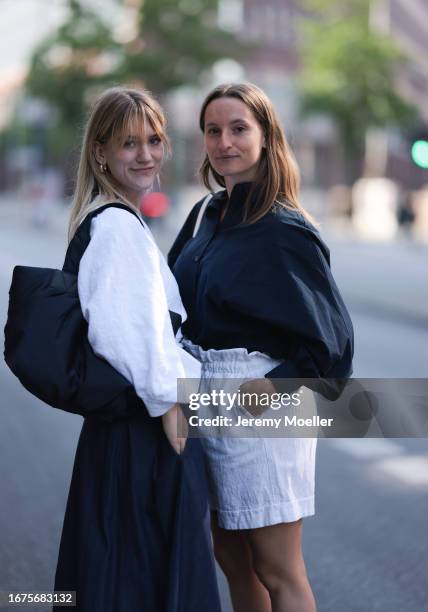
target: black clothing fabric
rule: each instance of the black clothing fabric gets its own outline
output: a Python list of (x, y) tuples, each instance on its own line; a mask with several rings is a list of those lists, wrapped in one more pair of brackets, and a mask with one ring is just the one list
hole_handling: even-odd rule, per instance
[[(83, 316), (78, 295), (77, 281), (80, 260), (90, 241), (90, 226), (93, 218), (107, 208), (121, 208), (138, 217), (137, 213), (121, 203), (109, 203), (88, 214), (68, 246), (63, 270), (22, 266), (15, 266), (10, 290), (8, 317), (5, 329), (5, 360), (24, 387), (40, 399), (54, 407), (84, 416), (94, 415), (107, 420), (127, 416), (129, 394), (135, 394), (132, 385), (105, 360), (95, 354), (87, 338), (88, 325)], [(177, 313), (171, 313), (175, 318), (181, 319)]]
[[(152, 418), (146, 412), (125, 420), (108, 423), (85, 418), (78, 445), (64, 522), (55, 581), (55, 590), (77, 591), (77, 612), (212, 612), (221, 612), (212, 551), (204, 462), (199, 439), (188, 439), (183, 454), (177, 455), (164, 435), (160, 418)], [(63, 606), (54, 606), (56, 612), (68, 610)]]
[[(209, 507), (203, 454), (199, 439), (189, 439), (182, 455), (175, 454), (163, 431), (161, 419), (150, 417), (143, 403), (132, 388), (130, 392), (121, 396), (121, 418), (107, 420), (91, 414), (84, 420), (78, 443), (62, 532), (54, 589), (58, 591), (76, 591), (76, 612), (213, 612), (221, 612), (211, 540)], [(70, 250), (66, 268), (79, 265)], [(57, 612), (68, 610), (66, 606), (57, 605), (52, 609)]]
[[(132, 384), (101, 357), (95, 354), (88, 340), (88, 325), (82, 313), (78, 292), (78, 274), (80, 261), (90, 241), (90, 228), (92, 220), (107, 208), (120, 208), (136, 216), (144, 227), (138, 215), (127, 206), (119, 203), (109, 203), (88, 214), (79, 227), (68, 247), (62, 270), (25, 266), (15, 266), (9, 294), (8, 318), (5, 328), (5, 343), (4, 354), (6, 363), (27, 390), (46, 403), (56, 408), (85, 416), (92, 416), (109, 421), (129, 416), (128, 411), (130, 406), (144, 409), (142, 401), (138, 407), (138, 400)], [(181, 316), (177, 313), (169, 311), (172, 325), (175, 335), (181, 324)], [(130, 394), (136, 401), (128, 401)]]
[[(188, 317), (182, 328), (184, 335), (204, 349), (225, 349), (242, 347), (250, 351), (260, 351), (283, 362), (265, 375), (270, 378), (347, 378), (352, 372), (353, 340), (352, 323), (331, 272), (329, 249), (322, 240), (318, 231), (298, 212), (276, 205), (260, 220), (252, 224), (242, 224), (243, 205), (249, 193), (251, 182), (235, 185), (229, 199), (226, 190), (216, 193), (207, 207), (197, 235), (192, 239), (193, 229), (202, 200), (195, 205), (178, 236), (169, 254), (169, 263), (178, 282), (182, 298)], [(226, 214), (221, 222), (220, 215), (226, 205)]]

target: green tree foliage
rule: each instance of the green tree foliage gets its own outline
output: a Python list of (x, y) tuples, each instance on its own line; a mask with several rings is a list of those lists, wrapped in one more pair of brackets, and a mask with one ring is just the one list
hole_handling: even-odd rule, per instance
[(69, 18), (54, 34), (47, 37), (36, 49), (32, 57), (29, 73), (26, 84), (27, 90), (32, 96), (46, 100), (60, 112), (61, 118), (74, 125), (80, 120), (86, 94), (89, 88), (102, 85), (111, 79), (111, 68), (123, 61), (124, 52), (120, 45), (114, 41), (110, 30), (99, 15), (86, 8), (77, 0), (69, 0)]
[(144, 0), (139, 13), (138, 36), (129, 46), (123, 64), (119, 73), (122, 80), (139, 77), (150, 90), (161, 93), (185, 84), (197, 84), (203, 72), (221, 58), (235, 56), (240, 49), (232, 35), (217, 26), (217, 18), (218, 0)]
[[(162, 94), (181, 85), (198, 83), (204, 71), (219, 59), (236, 54), (238, 47), (232, 35), (217, 27), (217, 0), (141, 0), (137, 17), (138, 22), (135, 36), (126, 43), (118, 42), (111, 28), (100, 15), (91, 10), (85, 0), (69, 0), (69, 15), (65, 22), (55, 33), (44, 40), (34, 52), (27, 82), (27, 90), (30, 95), (47, 100), (58, 112), (58, 118), (49, 141), (63, 151), (74, 142), (76, 130), (83, 122), (87, 105), (94, 93), (109, 85), (128, 84), (147, 87), (156, 94)], [(119, 10), (125, 2), (117, 0)]]
[(370, 0), (351, 0), (344, 2), (337, 0), (305, 0), (306, 15), (301, 27), (301, 53), (303, 64), (301, 82), (301, 106), (303, 114), (324, 113), (332, 118), (339, 132), (347, 161), (351, 163), (363, 153), (366, 130), (371, 127), (407, 126), (417, 112), (397, 92), (395, 81), (398, 73), (408, 60), (391, 38), (373, 30), (370, 26)]

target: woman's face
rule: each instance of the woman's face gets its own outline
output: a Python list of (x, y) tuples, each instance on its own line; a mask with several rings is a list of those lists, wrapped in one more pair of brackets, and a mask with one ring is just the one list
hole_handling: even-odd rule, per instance
[(152, 187), (155, 177), (159, 171), (164, 157), (164, 147), (162, 141), (151, 126), (147, 124), (145, 130), (134, 130), (119, 142), (111, 138), (106, 145), (96, 144), (95, 153), (97, 162), (107, 166), (107, 170), (122, 189), (130, 201), (138, 207), (144, 194)]
[(265, 141), (262, 129), (252, 112), (241, 100), (231, 97), (221, 97), (209, 103), (205, 111), (205, 117), (204, 138), (206, 150), (212, 168), (224, 178), (229, 194), (236, 183), (250, 181), (254, 179), (262, 151), (265, 145)]

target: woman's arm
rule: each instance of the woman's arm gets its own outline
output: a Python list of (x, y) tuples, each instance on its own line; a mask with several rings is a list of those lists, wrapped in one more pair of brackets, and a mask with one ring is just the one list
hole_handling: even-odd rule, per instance
[(278, 323), (289, 343), (285, 361), (265, 376), (269, 378), (319, 378), (346, 378), (352, 374), (352, 362), (354, 341), (352, 322), (334, 279), (330, 268), (328, 251), (313, 233), (297, 226), (282, 224), (275, 247), (275, 254), (278, 267), (278, 286), (274, 293), (273, 300), (278, 295), (278, 304), (276, 311)]
[(228, 298), (233, 309), (251, 318), (256, 326), (258, 320), (269, 326), (277, 348), (274, 357), (282, 359), (282, 363), (266, 374), (266, 378), (345, 378), (352, 373), (353, 339), (352, 323), (330, 270), (327, 249), (316, 233), (304, 226), (276, 219), (270, 223), (264, 233), (260, 232), (258, 240), (240, 261), (240, 282), (229, 288)]
[(88, 323), (88, 338), (93, 349), (131, 382), (152, 416), (159, 416), (167, 412), (177, 401), (177, 379), (186, 377), (200, 378), (200, 365), (179, 347), (176, 342), (170, 319), (157, 248), (151, 237), (134, 216), (123, 210), (111, 208), (103, 212), (91, 222), (91, 240), (80, 262), (78, 286), (83, 315)]

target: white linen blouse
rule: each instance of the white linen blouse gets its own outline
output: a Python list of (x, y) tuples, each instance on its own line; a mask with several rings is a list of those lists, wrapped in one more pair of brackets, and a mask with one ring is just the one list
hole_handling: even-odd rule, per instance
[(150, 415), (156, 417), (168, 411), (177, 400), (177, 378), (200, 378), (200, 363), (179, 345), (180, 331), (175, 338), (168, 310), (181, 314), (183, 322), (187, 317), (176, 281), (146, 224), (142, 226), (136, 217), (125, 210), (111, 207), (107, 209), (91, 220), (91, 240), (81, 259), (78, 276), (78, 291), (83, 315), (88, 323), (88, 339), (95, 353), (105, 359), (118, 371), (133, 384), (137, 394), (144, 402)]

